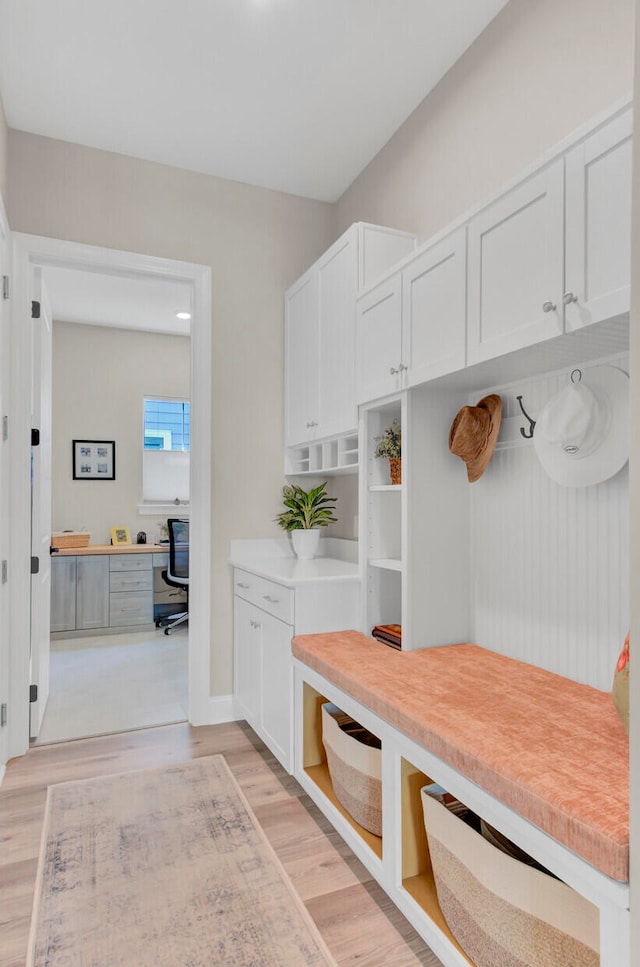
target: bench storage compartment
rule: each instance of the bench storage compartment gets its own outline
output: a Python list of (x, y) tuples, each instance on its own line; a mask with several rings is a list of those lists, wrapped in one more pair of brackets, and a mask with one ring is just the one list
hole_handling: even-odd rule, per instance
[(534, 965), (538, 967), (556, 967), (560, 964), (570, 964), (576, 967), (599, 967), (599, 910), (561, 881), (503, 852), (423, 789), (422, 803), (429, 850), (439, 903), (450, 930), (476, 967), (493, 967), (497, 965)]
[(335, 796), (357, 823), (377, 836), (382, 836), (381, 743), (369, 732), (333, 704), (325, 702), (322, 706), (322, 736), (327, 758), (327, 763)]

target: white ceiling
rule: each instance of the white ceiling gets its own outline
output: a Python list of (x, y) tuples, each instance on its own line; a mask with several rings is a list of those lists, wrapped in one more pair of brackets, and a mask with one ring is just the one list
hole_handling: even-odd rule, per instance
[(326, 201), (335, 202), (508, 0), (0, 0), (0, 85), (9, 127)]
[[(0, 85), (8, 124), (12, 128), (330, 202), (339, 197), (508, 0), (0, 0)], [(55, 319), (158, 331), (188, 332), (174, 316), (190, 297), (185, 287), (47, 267), (44, 275)]]
[(190, 330), (190, 322), (176, 318), (176, 312), (191, 311), (189, 286), (184, 283), (153, 278), (148, 280), (139, 277), (133, 278), (82, 270), (45, 266), (43, 270), (43, 280), (55, 320), (186, 335)]

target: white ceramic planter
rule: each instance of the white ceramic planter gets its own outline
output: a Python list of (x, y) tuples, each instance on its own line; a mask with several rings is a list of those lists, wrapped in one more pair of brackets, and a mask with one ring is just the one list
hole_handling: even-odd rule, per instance
[(290, 531), (294, 551), (298, 559), (305, 560), (313, 559), (316, 555), (318, 550), (320, 537), (320, 528), (306, 529), (308, 530), (301, 529)]

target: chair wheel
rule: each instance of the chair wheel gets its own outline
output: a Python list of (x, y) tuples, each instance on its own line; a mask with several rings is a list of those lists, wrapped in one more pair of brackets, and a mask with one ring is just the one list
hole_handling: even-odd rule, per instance
[(170, 634), (172, 630), (170, 627), (166, 627), (164, 630), (164, 634), (167, 635), (169, 635)]

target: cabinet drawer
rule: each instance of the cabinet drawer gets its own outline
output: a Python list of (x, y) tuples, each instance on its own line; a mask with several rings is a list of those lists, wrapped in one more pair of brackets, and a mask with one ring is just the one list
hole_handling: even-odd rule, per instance
[(294, 590), (277, 583), (242, 570), (236, 569), (234, 575), (234, 590), (236, 594), (277, 618), (291, 625), (294, 623)]
[(147, 552), (143, 553), (125, 554), (110, 555), (109, 560), (110, 571), (139, 571), (150, 570), (152, 565), (152, 555)]
[(135, 570), (131, 571), (127, 570), (125, 571), (112, 571), (110, 574), (110, 592), (133, 591), (144, 591), (152, 589), (152, 576), (153, 572), (150, 570), (141, 571)]
[(110, 608), (110, 618), (109, 623), (111, 627), (151, 623), (153, 619), (153, 604), (152, 591), (119, 592), (110, 594), (109, 602)]

